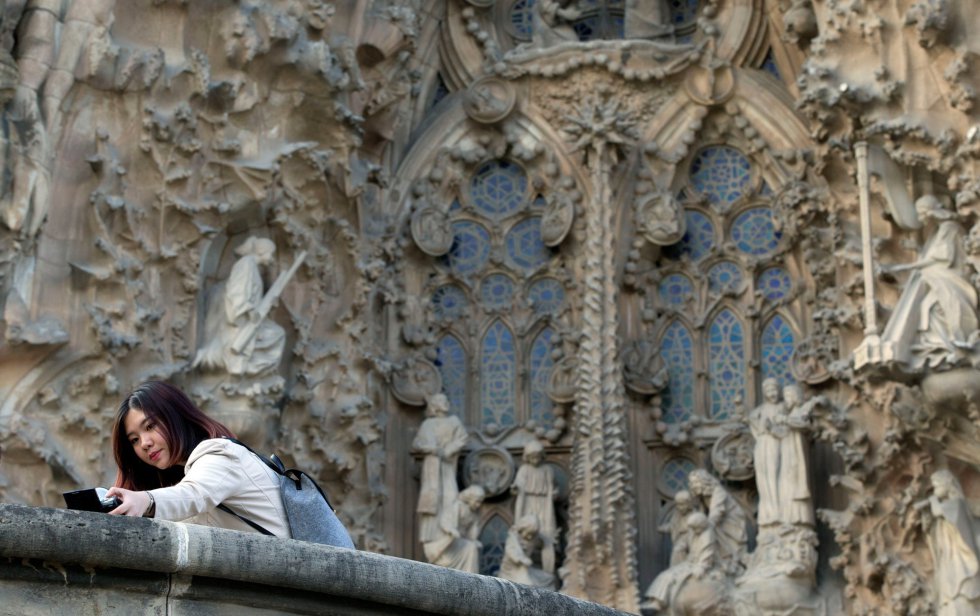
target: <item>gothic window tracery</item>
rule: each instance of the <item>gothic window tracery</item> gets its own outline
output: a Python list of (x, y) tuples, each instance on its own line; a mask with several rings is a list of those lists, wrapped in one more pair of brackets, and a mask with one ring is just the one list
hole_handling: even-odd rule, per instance
[(506, 159), (495, 159), (475, 166), (449, 211), (455, 240), (447, 255), (437, 258), (427, 289), (433, 326), (437, 329), (435, 361), (452, 408), (468, 426), (494, 439), (532, 420), (539, 425), (553, 421), (551, 402), (546, 393), (553, 362), (552, 345), (555, 333), (551, 321), (563, 308), (566, 295), (563, 284), (556, 275), (556, 250), (546, 246), (542, 239), (540, 210), (544, 200), (531, 189), (528, 174), (520, 164)]
[(715, 421), (730, 419), (743, 404), (754, 402), (759, 384), (765, 377), (774, 377), (783, 385), (794, 381), (789, 363), (800, 335), (792, 310), (787, 309), (798, 294), (790, 268), (791, 253), (773, 219), (772, 192), (751, 160), (736, 148), (726, 144), (709, 144), (694, 152), (682, 185), (677, 188), (678, 198), (685, 202), (686, 233), (680, 241), (663, 249), (656, 267), (662, 272), (655, 289), (646, 295), (658, 313), (665, 315), (657, 333), (661, 354), (670, 374), (662, 402), (663, 420), (668, 423), (682, 422), (696, 416)]

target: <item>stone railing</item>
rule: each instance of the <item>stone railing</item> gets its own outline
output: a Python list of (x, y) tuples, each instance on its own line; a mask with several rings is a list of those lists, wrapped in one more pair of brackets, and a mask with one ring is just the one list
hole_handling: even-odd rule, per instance
[(612, 616), (624, 613), (553, 592), (535, 589), (492, 577), (470, 574), (414, 561), (371, 553), (189, 524), (0, 503), (0, 613), (23, 615), (63, 613), (79, 614), (267, 614), (274, 613), (373, 614), (510, 615), (571, 614)]

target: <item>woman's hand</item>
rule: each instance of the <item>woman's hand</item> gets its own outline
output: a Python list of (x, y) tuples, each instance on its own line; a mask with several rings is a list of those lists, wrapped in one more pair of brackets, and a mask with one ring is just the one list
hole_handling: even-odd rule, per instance
[(146, 491), (132, 491), (118, 487), (112, 487), (107, 492), (107, 497), (117, 496), (123, 503), (108, 513), (108, 514), (141, 517), (145, 514), (149, 507), (151, 502), (150, 497)]

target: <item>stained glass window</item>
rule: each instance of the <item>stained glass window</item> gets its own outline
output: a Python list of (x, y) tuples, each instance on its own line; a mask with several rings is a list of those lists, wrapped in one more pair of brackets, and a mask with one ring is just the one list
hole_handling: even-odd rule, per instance
[(703, 149), (697, 154), (691, 166), (691, 182), (694, 188), (703, 195), (714, 205), (725, 205), (733, 203), (748, 192), (751, 181), (751, 166), (749, 160), (738, 150), (725, 146), (711, 146)]
[(757, 288), (768, 301), (777, 301), (787, 296), (792, 289), (792, 280), (788, 272), (783, 267), (772, 267), (762, 272), (758, 279)]
[(530, 362), (530, 417), (539, 423), (547, 425), (553, 420), (552, 403), (547, 394), (548, 383), (553, 363), (551, 356), (551, 343), (553, 332), (550, 328), (545, 328), (535, 338), (531, 347)]
[(738, 290), (742, 284), (743, 280), (742, 270), (736, 263), (729, 261), (724, 261), (715, 265), (710, 269), (708, 274), (709, 280), (709, 289), (712, 293), (717, 294), (730, 293)]
[(744, 253), (756, 256), (765, 255), (775, 250), (781, 237), (781, 233), (776, 231), (772, 218), (772, 211), (768, 206), (750, 209), (738, 215), (733, 223), (731, 231), (732, 239), (739, 250)]
[(477, 272), (483, 269), (489, 258), (491, 245), (490, 240), (490, 235), (486, 228), (475, 222), (465, 220), (452, 223), (455, 236), (453, 245), (446, 257), (450, 267), (457, 275), (463, 276)]
[(444, 392), (449, 400), (451, 411), (456, 414), (462, 415), (466, 407), (467, 355), (462, 345), (457, 338), (452, 335), (445, 335), (440, 339), (436, 349), (437, 353), (435, 364), (440, 373)]
[(507, 255), (514, 267), (529, 272), (546, 263), (552, 257), (551, 252), (544, 244), (541, 237), (541, 219), (537, 217), (529, 217), (516, 224), (508, 233), (506, 237)]
[(663, 487), (667, 492), (670, 497), (674, 495), (679, 491), (688, 489), (688, 474), (697, 468), (695, 464), (690, 460), (685, 458), (676, 457), (667, 461), (662, 468), (661, 473), (661, 483)]
[(764, 62), (763, 61), (762, 69), (768, 72), (780, 80), (782, 79), (779, 71), (774, 59), (772, 49), (767, 52)]
[(669, 0), (669, 6), (671, 21), (675, 26), (679, 26), (692, 23), (696, 17), (700, 0)]
[(660, 299), (668, 306), (679, 309), (694, 296), (694, 289), (693, 285), (688, 277), (682, 274), (676, 273), (667, 276), (662, 280), (659, 286)]
[(663, 396), (664, 421), (671, 423), (687, 420), (693, 413), (694, 405), (694, 342), (688, 329), (681, 322), (674, 322), (667, 328), (660, 345), (661, 353), (668, 370), (668, 384)]
[(514, 34), (520, 38), (526, 40), (531, 38), (533, 33), (533, 17), (535, 0), (518, 0), (512, 6), (510, 13), (510, 19)]
[(784, 318), (777, 314), (768, 321), (763, 330), (761, 338), (761, 362), (762, 378), (776, 378), (782, 386), (794, 382), (790, 367), (790, 361), (795, 345), (795, 337), (791, 328)]
[(552, 278), (545, 278), (534, 281), (529, 288), (528, 297), (532, 307), (536, 314), (557, 314), (564, 303), (565, 297), (565, 292), (563, 286), (559, 281)]
[(515, 425), (515, 415), (516, 352), (513, 334), (502, 322), (496, 321), (490, 327), (484, 337), (481, 352), (481, 395), (482, 421), (483, 425), (494, 424), (499, 427)]
[(512, 306), (515, 292), (515, 286), (511, 278), (503, 274), (493, 274), (488, 276), (481, 282), (480, 289), (481, 302), (485, 307), (496, 310), (502, 309)]
[(440, 286), (433, 294), (431, 300), (435, 318), (439, 320), (454, 320), (462, 316), (468, 309), (468, 300), (463, 290), (458, 286), (454, 284)]
[(519, 165), (508, 161), (496, 160), (483, 164), (473, 176), (470, 187), (471, 200), (482, 215), (494, 220), (500, 220), (518, 211), (524, 205), (528, 184), (527, 174)]
[(742, 324), (731, 310), (725, 309), (716, 316), (712, 322), (709, 331), (710, 416), (715, 419), (728, 419), (735, 408), (736, 401), (743, 398), (745, 389), (745, 341)]
[(500, 515), (494, 515), (484, 526), (479, 535), (479, 540), (482, 545), (480, 555), (480, 573), (484, 575), (493, 576), (498, 572), (503, 558), (507, 535), (510, 527)]
[(702, 212), (695, 210), (689, 210), (685, 212), (686, 226), (686, 231), (680, 242), (672, 246), (665, 248), (664, 253), (667, 258), (678, 259), (683, 255), (689, 255), (692, 260), (696, 261), (706, 256), (715, 245), (715, 228), (710, 218)]

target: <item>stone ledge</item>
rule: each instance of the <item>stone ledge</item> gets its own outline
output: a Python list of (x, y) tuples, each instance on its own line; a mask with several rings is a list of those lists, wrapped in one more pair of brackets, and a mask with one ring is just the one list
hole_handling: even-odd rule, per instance
[[(0, 557), (11, 559), (0, 570), (0, 587), (22, 589), (4, 600), (7, 613), (39, 613), (30, 606), (38, 601), (51, 607), (53, 586), (70, 602), (72, 579), (85, 581), (78, 592), (97, 593), (95, 579), (102, 575), (117, 579), (145, 579), (146, 584), (135, 584), (126, 590), (152, 612), (158, 611), (152, 604), (170, 614), (190, 613), (186, 606), (212, 601), (216, 608), (242, 601), (265, 613), (310, 613), (311, 603), (320, 605), (323, 613), (350, 614), (380, 614), (403, 613), (479, 616), (561, 614), (608, 616), (624, 614), (605, 606), (487, 576), (470, 574), (411, 560), (189, 524), (0, 503)], [(246, 593), (267, 598), (268, 607), (254, 604), (259, 599), (247, 600)], [(95, 608), (94, 612), (112, 611), (112, 604)], [(294, 611), (290, 599), (297, 599)]]

